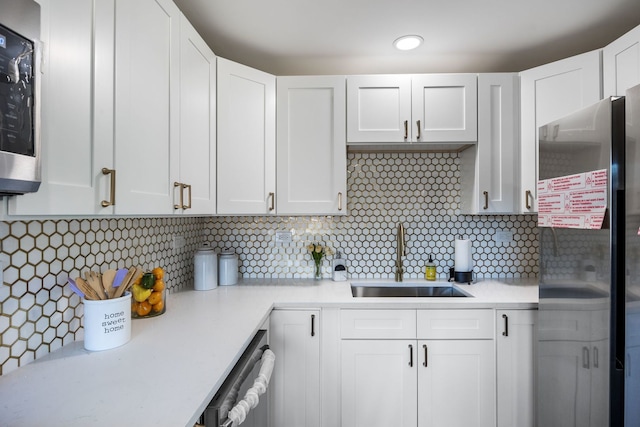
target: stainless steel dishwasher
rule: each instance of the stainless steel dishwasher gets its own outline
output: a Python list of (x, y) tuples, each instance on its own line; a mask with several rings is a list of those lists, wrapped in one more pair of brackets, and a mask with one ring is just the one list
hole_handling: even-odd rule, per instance
[(205, 411), (202, 418), (202, 423), (207, 427), (235, 427), (241, 424), (247, 427), (268, 427), (268, 407), (267, 402), (268, 386), (275, 358), (274, 354), (269, 349), (266, 330), (259, 330), (254, 337)]

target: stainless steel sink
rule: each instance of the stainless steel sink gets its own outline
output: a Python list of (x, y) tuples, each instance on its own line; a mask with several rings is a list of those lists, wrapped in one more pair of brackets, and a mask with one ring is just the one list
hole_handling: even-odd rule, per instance
[(427, 285), (425, 284), (392, 282), (386, 283), (370, 282), (372, 283), (351, 283), (351, 289), (353, 297), (469, 297), (471, 296), (450, 284)]

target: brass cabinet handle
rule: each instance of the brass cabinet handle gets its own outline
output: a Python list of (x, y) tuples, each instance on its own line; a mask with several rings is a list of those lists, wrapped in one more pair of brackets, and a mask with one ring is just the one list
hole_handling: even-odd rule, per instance
[(404, 123), (404, 131), (405, 131), (404, 135), (404, 139), (407, 140), (408, 138), (408, 120), (405, 120)]
[(484, 199), (484, 205), (483, 209), (486, 210), (488, 209), (488, 197), (489, 193), (487, 191), (483, 191)]
[(419, 120), (417, 120), (417, 139), (420, 140), (421, 138), (421, 121)]
[(502, 318), (504, 319), (504, 330), (502, 334), (505, 337), (509, 335), (508, 332), (508, 317), (506, 314), (502, 314)]
[[(183, 189), (188, 189), (188, 204), (186, 205), (183, 204), (182, 207), (184, 209), (190, 209), (192, 206), (192, 186), (189, 184), (183, 184)], [(182, 191), (184, 190), (181, 190), (181, 205), (182, 203)]]
[(424, 360), (423, 365), (424, 367), (428, 367), (428, 348), (426, 344), (423, 345), (424, 355)]
[(413, 367), (413, 345), (409, 344), (411, 345), (408, 345), (410, 357), (409, 364), (410, 367)]
[(311, 336), (314, 337), (315, 335), (315, 315), (312, 314), (311, 317)]
[(526, 190), (525, 195), (525, 203), (526, 209), (531, 209), (530, 198), (531, 200), (532, 193), (530, 190)]
[(339, 192), (338, 195), (338, 211), (342, 211), (343, 207), (342, 206), (342, 197), (343, 193), (341, 192)]
[(174, 204), (174, 209), (176, 210), (180, 209), (183, 205), (183, 184), (178, 182), (174, 182), (174, 190), (176, 187), (180, 187), (180, 200), (179, 204)]
[(116, 190), (116, 169), (102, 168), (103, 175), (110, 175), (110, 199), (101, 201), (101, 206), (104, 207), (115, 206)]
[(269, 192), (269, 195), (268, 195), (270, 202), (268, 210), (272, 212), (275, 208), (275, 193), (273, 192)]

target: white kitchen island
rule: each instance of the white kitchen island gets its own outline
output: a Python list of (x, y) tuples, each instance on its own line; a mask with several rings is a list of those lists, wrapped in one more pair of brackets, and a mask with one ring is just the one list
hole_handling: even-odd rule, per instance
[(219, 287), (210, 291), (186, 291), (169, 295), (166, 314), (154, 318), (133, 320), (131, 341), (121, 347), (100, 352), (91, 352), (84, 350), (82, 341), (77, 341), (0, 378), (0, 426), (104, 426), (127, 425), (192, 426), (220, 386), (257, 330), (265, 324), (273, 308), (374, 308), (397, 309), (487, 308), (498, 309), (536, 309), (538, 300), (538, 288), (535, 281), (484, 280), (472, 285), (458, 285), (473, 297), (465, 298), (352, 298), (349, 282), (301, 280), (255, 280), (243, 280), (237, 286)]

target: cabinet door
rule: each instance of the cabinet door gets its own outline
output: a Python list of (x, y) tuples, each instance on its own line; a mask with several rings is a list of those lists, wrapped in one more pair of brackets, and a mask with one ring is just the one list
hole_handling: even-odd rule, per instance
[[(9, 198), (9, 215), (65, 215), (102, 214), (112, 213), (113, 208), (103, 208), (99, 202), (109, 196), (109, 179), (100, 172), (103, 167), (112, 168), (113, 163), (111, 126), (113, 118), (113, 108), (103, 104), (105, 92), (109, 101), (113, 99), (112, 87), (113, 73), (113, 33), (106, 35), (104, 31), (113, 28), (114, 11), (112, 2), (106, 1), (95, 2), (82, 0), (40, 0), (42, 21), (41, 34), (44, 55), (41, 91), (42, 109), (41, 113), (42, 165), (42, 184), (37, 192)], [(106, 121), (107, 125), (104, 129), (99, 126)], [(94, 116), (94, 100), (97, 108)]]
[(334, 215), (346, 214), (346, 152), (345, 129), (345, 78), (338, 76), (317, 77), (278, 77), (277, 85), (277, 213), (287, 215)]
[(276, 360), (270, 384), (271, 419), (270, 426), (295, 427), (299, 426), (314, 427), (320, 427), (320, 338), (318, 329), (320, 312), (316, 310), (275, 310), (271, 313), (269, 336), (270, 346), (276, 356)]
[(515, 176), (519, 150), (518, 123), (519, 90), (517, 74), (479, 74), (478, 79), (478, 144), (465, 150), (461, 154), (461, 212), (470, 214), (487, 213), (518, 213), (518, 207), (516, 201), (519, 176)]
[(116, 0), (115, 131), (115, 160), (117, 179), (116, 214), (158, 214), (173, 213), (173, 183), (177, 177), (178, 158), (177, 145), (179, 138), (178, 102), (179, 98), (179, 45), (180, 11), (171, 0)]
[(624, 96), (627, 89), (640, 84), (640, 25), (606, 46), (603, 50), (603, 70), (604, 96)]
[(496, 335), (497, 345), (497, 427), (504, 427), (518, 426), (523, 427), (535, 427), (535, 372), (534, 368), (536, 361), (535, 345), (536, 341), (536, 310), (497, 310), (497, 331)]
[[(216, 58), (214, 54), (186, 18), (182, 16), (181, 23), (180, 68), (180, 119), (179, 182), (190, 186), (186, 188), (174, 186), (174, 205), (183, 206), (175, 211), (191, 214), (214, 214), (216, 198)], [(182, 203), (180, 203), (181, 192), (183, 197)]]
[(418, 340), (419, 359), (418, 370), (418, 425), (433, 427), (485, 427), (494, 426), (496, 421), (495, 406), (495, 393), (496, 387), (494, 345), (494, 340)]
[(411, 110), (411, 77), (407, 75), (374, 75), (370, 76), (347, 76), (347, 143), (394, 142), (408, 142), (412, 141)]
[(417, 130), (413, 135), (413, 141), (422, 142), (475, 142), (477, 138), (477, 79), (476, 74), (427, 74), (413, 76), (411, 85), (412, 89), (412, 127)]
[(417, 379), (416, 340), (342, 340), (342, 364), (341, 368), (342, 392), (342, 426), (359, 427), (385, 427), (390, 426), (413, 427), (417, 426)]
[(520, 209), (522, 213), (537, 213), (536, 191), (538, 175), (538, 127), (599, 101), (601, 97), (601, 52), (597, 50), (558, 61), (521, 72), (521, 143), (520, 180), (521, 184)]
[(222, 58), (218, 58), (217, 78), (218, 82), (218, 101), (217, 112), (218, 118), (217, 165), (218, 200), (217, 205), (219, 214), (275, 214), (275, 161), (275, 76), (251, 68)]

